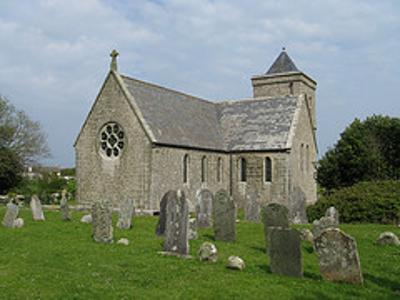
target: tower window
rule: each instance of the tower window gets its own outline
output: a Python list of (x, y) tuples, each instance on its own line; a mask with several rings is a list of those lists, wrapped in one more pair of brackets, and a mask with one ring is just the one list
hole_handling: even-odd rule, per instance
[(240, 181), (242, 182), (246, 182), (247, 180), (247, 163), (245, 158), (240, 158)]
[(290, 82), (289, 85), (289, 91), (290, 95), (293, 95), (294, 94), (293, 87), (293, 82)]
[(268, 157), (265, 158), (264, 167), (264, 174), (265, 182), (272, 182), (272, 160)]
[(207, 166), (207, 158), (204, 156), (203, 155), (201, 162), (201, 182), (206, 182)]
[(183, 160), (183, 182), (186, 183), (188, 182), (188, 172), (189, 158), (188, 154), (185, 154)]

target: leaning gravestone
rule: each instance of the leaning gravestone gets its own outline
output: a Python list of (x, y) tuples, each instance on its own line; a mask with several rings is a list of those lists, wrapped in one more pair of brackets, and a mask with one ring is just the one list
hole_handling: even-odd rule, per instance
[(277, 227), (269, 227), (268, 242), (269, 246), (268, 251), (270, 262), (270, 266), (271, 272), (276, 274), (295, 277), (303, 277), (303, 271), (301, 257), (301, 243), (300, 234), (297, 230), (293, 229)]
[(345, 282), (355, 284), (363, 284), (363, 277), (361, 271), (359, 256), (355, 239), (345, 233), (337, 228), (327, 228), (314, 240), (314, 245), (319, 259), (320, 271), (324, 279), (331, 281)]
[(106, 202), (95, 202), (92, 207), (92, 214), (93, 238), (96, 242), (103, 243), (112, 243), (113, 241), (112, 213), (112, 208), (110, 204)]
[(166, 227), (166, 210), (168, 194), (170, 192), (167, 192), (162, 198), (160, 202), (160, 209), (158, 222), (156, 228), (156, 234), (157, 236), (161, 236), (164, 235)]
[(169, 191), (166, 195), (167, 199), (166, 214), (166, 223), (165, 238), (163, 250), (167, 252), (178, 254), (183, 256), (188, 255), (189, 251), (188, 233), (189, 225), (189, 212), (188, 203), (183, 192), (180, 190), (176, 191)]
[(35, 221), (44, 221), (45, 219), (42, 207), (40, 200), (37, 195), (33, 195), (31, 198), (30, 205), (32, 213), (33, 219)]
[(71, 220), (68, 203), (67, 195), (67, 191), (65, 190), (63, 190), (62, 193), (62, 197), (60, 203), (60, 205), (61, 217), (63, 221), (69, 221)]
[(132, 220), (134, 213), (134, 204), (133, 199), (129, 198), (128, 198), (120, 204), (119, 217), (117, 224), (117, 227), (121, 229), (130, 229), (132, 226)]
[(202, 228), (209, 227), (212, 225), (212, 213), (213, 197), (212, 193), (208, 190), (207, 189), (203, 189), (203, 190), (198, 191), (196, 196), (197, 200), (196, 210), (197, 220), (197, 224), (198, 228)]
[(213, 209), (214, 229), (215, 239), (227, 242), (234, 242), (236, 239), (236, 214), (235, 205), (232, 198), (225, 190), (221, 190), (216, 193), (215, 200), (213, 205)]
[(260, 197), (259, 193), (255, 192), (251, 192), (246, 195), (247, 202), (245, 214), (246, 220), (255, 222), (259, 222), (260, 218), (260, 205), (259, 201)]
[(7, 204), (7, 210), (2, 223), (4, 227), (10, 228), (14, 228), (14, 223), (18, 215), (19, 211), (19, 207), (13, 203), (11, 203), (11, 202)]

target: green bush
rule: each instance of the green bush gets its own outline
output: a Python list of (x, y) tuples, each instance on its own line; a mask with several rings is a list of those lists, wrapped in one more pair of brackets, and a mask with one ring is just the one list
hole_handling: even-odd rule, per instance
[(400, 181), (377, 181), (375, 182), (362, 182), (352, 186), (335, 190), (328, 194), (321, 195), (317, 203), (307, 208), (307, 214), (310, 222), (323, 216), (327, 208), (334, 206), (339, 212), (341, 223), (381, 223), (385, 224), (394, 223), (398, 223), (400, 219)]

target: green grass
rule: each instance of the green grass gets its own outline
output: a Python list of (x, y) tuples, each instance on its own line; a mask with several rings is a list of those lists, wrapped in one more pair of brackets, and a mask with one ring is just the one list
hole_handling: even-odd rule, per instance
[[(215, 264), (162, 256), (156, 253), (161, 250), (162, 240), (153, 235), (157, 219), (152, 217), (139, 217), (135, 219), (133, 230), (123, 231), (115, 228), (115, 240), (126, 236), (130, 241), (130, 246), (95, 244), (91, 238), (91, 226), (79, 222), (82, 213), (74, 213), (72, 222), (61, 222), (59, 212), (45, 212), (47, 220), (43, 222), (33, 222), (29, 210), (23, 210), (20, 214), (25, 219), (25, 227), (21, 229), (12, 229), (0, 228), (0, 299), (7, 299), (264, 299), (400, 299), (400, 247), (386, 246), (375, 246), (374, 241), (381, 232), (388, 230), (400, 235), (400, 229), (393, 226), (379, 225), (342, 225), (342, 229), (357, 239), (365, 282), (363, 287), (322, 281), (319, 271), (317, 258), (310, 245), (305, 243), (303, 249), (304, 279), (297, 279), (274, 275), (269, 272), (269, 262), (264, 250), (265, 246), (261, 224), (254, 224), (241, 221), (237, 227), (237, 243), (215, 242), (219, 252), (219, 261)], [(246, 261), (246, 269), (242, 272), (225, 269), (226, 262), (229, 255), (238, 255)], [(212, 241), (212, 230), (201, 230), (199, 240), (190, 241), (191, 253), (194, 256), (203, 241)], [(0, 207), (0, 219), (4, 216), (5, 209)]]

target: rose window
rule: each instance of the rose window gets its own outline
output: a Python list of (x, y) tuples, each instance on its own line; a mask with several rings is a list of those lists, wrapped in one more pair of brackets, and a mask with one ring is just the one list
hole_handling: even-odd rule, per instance
[(106, 157), (113, 158), (118, 158), (121, 153), (125, 145), (124, 132), (120, 125), (116, 123), (112, 122), (105, 125), (102, 129), (100, 133), (100, 150)]

